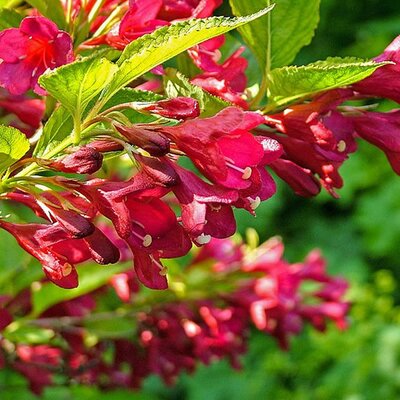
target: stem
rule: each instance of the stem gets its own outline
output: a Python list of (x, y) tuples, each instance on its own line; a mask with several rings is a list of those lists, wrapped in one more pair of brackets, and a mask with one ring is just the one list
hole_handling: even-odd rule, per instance
[[(261, 83), (260, 88), (255, 98), (250, 103), (251, 108), (256, 108), (265, 96), (267, 90), (269, 85), (269, 76), (271, 69), (271, 16), (271, 12), (267, 12), (267, 31), (268, 33), (267, 38), (266, 59), (266, 63), (264, 71), (263, 78)], [(270, 0), (267, 0), (267, 7), (271, 6)]]
[(88, 16), (88, 23), (90, 26), (95, 19), (100, 11), (102, 7), (105, 2), (105, 0), (97, 0), (90, 11), (90, 12)]

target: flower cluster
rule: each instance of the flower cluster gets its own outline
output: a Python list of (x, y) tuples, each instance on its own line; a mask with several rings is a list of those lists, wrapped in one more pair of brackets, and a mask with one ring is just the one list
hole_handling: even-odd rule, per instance
[[(172, 384), (182, 371), (193, 372), (199, 361), (208, 364), (216, 359), (227, 358), (234, 367), (240, 368), (240, 355), (245, 352), (249, 332), (252, 326), (276, 338), (283, 348), (288, 348), (288, 338), (299, 333), (306, 322), (323, 332), (328, 321), (333, 321), (339, 329), (345, 328), (349, 303), (343, 300), (347, 287), (345, 280), (328, 276), (325, 270), (325, 262), (317, 251), (311, 252), (303, 263), (290, 264), (282, 258), (284, 246), (279, 239), (275, 238), (252, 250), (229, 239), (215, 239), (203, 247), (184, 270), (179, 292), (151, 303), (143, 304), (145, 293), (139, 286), (136, 274), (131, 270), (115, 275), (108, 286), (87, 294), (52, 306), (32, 320), (28, 318), (32, 305), (29, 292), (21, 292), (15, 298), (1, 298), (0, 328), (4, 337), (0, 342), (0, 365), (11, 367), (29, 379), (31, 389), (39, 394), (44, 387), (52, 384), (54, 377), (61, 373), (77, 382), (95, 384), (107, 388), (119, 387), (138, 388), (144, 378), (156, 373), (167, 383)], [(63, 343), (68, 345), (12, 343), (12, 334), (16, 328), (13, 324), (14, 319), (24, 324), (52, 332), (54, 343)], [(101, 298), (117, 294), (120, 300), (118, 316), (105, 310)], [(101, 331), (96, 331), (96, 322), (112, 319), (114, 329), (102, 337)], [(208, 283), (204, 285), (195, 278), (208, 265), (211, 273), (204, 276)], [(234, 289), (227, 295), (220, 282), (230, 282)], [(184, 287), (187, 294), (181, 295)], [(25, 315), (28, 319), (17, 319)], [(204, 292), (199, 294), (200, 286)]]
[[(319, 91), (310, 90), (302, 97), (290, 97), (279, 104), (274, 72), (268, 62), (258, 85), (248, 86), (248, 67), (255, 63), (244, 57), (245, 47), (220, 34), (253, 18), (210, 18), (223, 0), (72, 0), (62, 0), (53, 15), (38, 3), (39, 9), (22, 7), (21, 23), (0, 31), (0, 121), (17, 129), (0, 126), (0, 199), (8, 210), (23, 211), (5, 215), (0, 212), (0, 228), (15, 237), (19, 245), (39, 262), (45, 275), (33, 278), (23, 287), (0, 296), (0, 367), (10, 367), (26, 376), (36, 394), (60, 375), (72, 381), (106, 387), (139, 388), (144, 378), (154, 373), (172, 384), (181, 371), (193, 372), (199, 360), (206, 364), (225, 357), (237, 368), (251, 329), (257, 329), (275, 338), (282, 349), (288, 349), (291, 336), (300, 333), (306, 323), (323, 332), (331, 321), (340, 329), (346, 328), (349, 304), (344, 298), (348, 283), (326, 274), (325, 262), (318, 251), (311, 252), (303, 262), (292, 264), (283, 259), (283, 244), (277, 237), (253, 249), (229, 239), (236, 231), (235, 209), (243, 209), (255, 216), (258, 206), (276, 194), (275, 176), (283, 180), (300, 196), (316, 196), (322, 188), (336, 198), (343, 183), (339, 170), (362, 138), (384, 151), (394, 171), (400, 175), (400, 110), (379, 113), (371, 104), (359, 106), (377, 97), (400, 102), (400, 36), (371, 62), (355, 63), (364, 79), (350, 77), (343, 86), (330, 83)], [(49, 287), (61, 296), (62, 301), (37, 301)], [(35, 328), (45, 340), (33, 341), (23, 332)], [(66, 290), (79, 286), (78, 270), (83, 283), (79, 293), (52, 287), (48, 280)], [(171, 45), (171, 54), (188, 49), (174, 60), (166, 55)], [(171, 260), (187, 255), (184, 261)]]

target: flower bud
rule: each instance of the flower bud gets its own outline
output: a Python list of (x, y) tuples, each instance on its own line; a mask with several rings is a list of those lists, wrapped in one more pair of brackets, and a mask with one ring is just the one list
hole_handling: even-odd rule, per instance
[(103, 155), (91, 147), (83, 146), (73, 153), (66, 156), (59, 160), (49, 163), (45, 163), (46, 166), (59, 171), (69, 173), (87, 174), (91, 174), (97, 171), (101, 168), (103, 159)]
[(197, 118), (200, 114), (200, 110), (199, 105), (197, 100), (187, 97), (179, 97), (171, 99), (163, 100), (151, 104), (142, 108), (142, 110), (148, 111), (151, 113), (159, 115), (166, 118), (181, 119), (186, 120), (184, 119)]
[(87, 144), (86, 147), (88, 147), (93, 149), (98, 152), (103, 153), (123, 150), (123, 146), (120, 144), (112, 140), (94, 140), (94, 141)]
[(168, 138), (158, 131), (145, 128), (133, 125), (129, 127), (118, 124), (114, 124), (115, 128), (128, 140), (128, 142), (141, 148), (148, 152), (151, 156), (159, 157), (165, 155), (169, 152), (170, 148), (170, 142)]

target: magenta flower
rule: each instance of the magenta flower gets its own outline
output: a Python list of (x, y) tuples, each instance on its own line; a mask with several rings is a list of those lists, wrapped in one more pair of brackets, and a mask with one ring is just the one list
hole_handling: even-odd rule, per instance
[(71, 37), (65, 31), (60, 31), (56, 25), (51, 21), (43, 17), (25, 17), (21, 23), (19, 28), (10, 28), (0, 32), (0, 71), (0, 85), (6, 88), (10, 93), (15, 95), (22, 94), (32, 88), (37, 94), (44, 95), (45, 91), (38, 85), (38, 78), (48, 69), (53, 69), (64, 64), (72, 62), (74, 58)]
[(145, 0), (129, 0), (129, 9), (120, 22), (106, 36), (87, 43), (92, 44), (99, 44), (104, 41), (114, 47), (122, 49), (132, 41), (145, 34), (151, 33), (159, 27), (168, 25), (173, 21), (190, 18), (202, 18), (209, 17), (213, 12), (222, 2), (222, 0)]
[(245, 72), (249, 62), (241, 56), (245, 48), (241, 47), (220, 64), (218, 62), (221, 56), (219, 49), (224, 44), (224, 36), (219, 36), (191, 48), (188, 52), (196, 66), (197, 66), (204, 72), (192, 78), (191, 82), (216, 96), (220, 97), (229, 102), (237, 105), (245, 109), (249, 108), (244, 93), (247, 83)]
[(263, 146), (259, 143), (249, 131), (264, 122), (264, 118), (259, 114), (251, 112), (245, 112), (235, 107), (228, 107), (212, 117), (202, 119), (198, 118), (187, 121), (178, 126), (162, 128), (162, 132), (169, 136), (175, 143), (179, 149), (187, 154), (199, 170), (211, 181), (224, 187), (236, 189), (248, 189), (252, 184), (251, 176), (263, 160), (264, 152)]
[[(12, 95), (4, 89), (0, 89), (0, 112), (6, 114), (13, 114), (19, 119), (12, 121), (10, 125), (16, 127), (27, 135), (27, 137), (31, 137), (40, 126), (45, 110), (45, 102), (41, 99), (33, 99), (28, 97), (17, 95), (19, 96)], [(4, 112), (1, 112), (3, 108)]]
[(103, 155), (91, 146), (82, 146), (75, 151), (55, 161), (41, 160), (38, 163), (52, 169), (59, 171), (68, 173), (89, 174), (93, 174), (101, 168), (103, 160)]
[(384, 52), (373, 60), (377, 62), (390, 61), (394, 64), (389, 64), (376, 69), (373, 74), (352, 86), (354, 90), (366, 95), (370, 95), (379, 97), (388, 98), (400, 103), (400, 81), (399, 77), (400, 73), (400, 36), (397, 36), (392, 42), (384, 51)]
[(280, 132), (294, 138), (316, 144), (322, 148), (329, 150), (335, 150), (338, 144), (338, 141), (334, 131), (327, 123), (332, 112), (336, 110), (337, 106), (354, 95), (351, 90), (339, 89), (337, 90), (331, 90), (317, 97), (308, 103), (292, 105), (287, 108), (281, 113), (267, 116), (266, 123), (274, 127)]
[(172, 189), (180, 204), (182, 211), (181, 219), (184, 228), (197, 245), (201, 245), (207, 243), (212, 237), (221, 238), (225, 238), (234, 234), (236, 230), (236, 223), (232, 209), (232, 204), (238, 199), (238, 192), (235, 190), (229, 190), (225, 188), (211, 185), (203, 181), (193, 173), (181, 167), (174, 163), (171, 164), (179, 176), (180, 182), (175, 186)]
[(357, 134), (362, 138), (384, 151), (394, 171), (400, 175), (400, 110), (393, 110), (387, 113), (373, 112), (366, 112), (359, 116), (352, 117)]
[(165, 118), (180, 119), (184, 120), (194, 118), (200, 116), (200, 109), (198, 101), (189, 97), (178, 97), (169, 99), (162, 100), (152, 103), (141, 108), (142, 111), (147, 111), (153, 114), (156, 114)]
[(91, 258), (99, 264), (103, 264), (116, 263), (119, 259), (119, 251), (107, 238), (101, 231), (95, 228), (94, 233), (81, 239), (73, 239), (72, 235), (58, 223), (51, 224), (15, 224), (0, 220), (0, 227), (6, 230), (14, 236), (21, 247), (37, 259), (42, 265), (43, 270), (48, 278), (57, 285), (64, 288), (73, 288), (78, 286), (78, 275), (74, 264), (82, 262)]

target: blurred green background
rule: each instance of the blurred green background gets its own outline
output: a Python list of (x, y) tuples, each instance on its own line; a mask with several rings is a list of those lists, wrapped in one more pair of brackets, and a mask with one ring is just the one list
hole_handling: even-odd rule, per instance
[[(181, 376), (174, 387), (166, 388), (157, 377), (150, 377), (140, 393), (121, 391), (102, 393), (90, 387), (57, 387), (45, 390), (44, 399), (124, 399), (250, 400), (266, 399), (283, 400), (320, 400), (343, 399), (347, 400), (400, 399), (400, 297), (398, 288), (400, 279), (400, 179), (391, 170), (383, 154), (368, 144), (360, 143), (360, 148), (341, 169), (346, 186), (340, 191), (341, 199), (335, 200), (324, 193), (315, 199), (303, 199), (295, 196), (283, 185), (279, 185), (278, 194), (259, 208), (257, 219), (238, 211), (240, 231), (244, 234), (247, 227), (254, 227), (263, 239), (280, 234), (286, 244), (286, 257), (291, 261), (300, 261), (312, 248), (319, 247), (328, 259), (330, 273), (347, 276), (351, 283), (349, 297), (354, 304), (351, 313), (351, 326), (347, 332), (338, 332), (332, 325), (325, 335), (308, 330), (292, 341), (291, 350), (286, 353), (279, 350), (273, 339), (255, 331), (252, 335), (248, 354), (243, 360), (243, 371), (234, 371), (225, 361), (206, 367), (201, 365), (193, 376)], [(367, 58), (378, 55), (400, 31), (400, 3), (392, 0), (322, 0), (320, 24), (313, 42), (300, 53), (295, 63), (306, 63), (332, 56), (352, 55)], [(1, 371), (0, 376), (0, 400), (16, 399), (29, 400), (34, 397), (27, 391), (24, 379), (11, 372)], [(381, 104), (382, 109), (388, 108), (388, 104)]]

